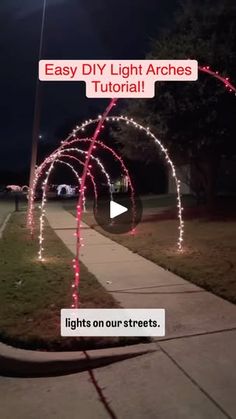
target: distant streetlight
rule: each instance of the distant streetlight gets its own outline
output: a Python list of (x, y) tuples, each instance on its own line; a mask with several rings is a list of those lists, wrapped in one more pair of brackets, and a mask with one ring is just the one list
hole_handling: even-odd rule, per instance
[[(35, 174), (35, 170), (37, 161), (37, 156), (38, 140), (43, 137), (39, 135), (40, 126), (41, 96), (41, 88), (39, 80), (37, 75), (35, 98), (34, 117), (32, 135), (32, 146), (31, 159), (30, 170), (29, 187), (31, 192), (33, 187), (33, 183)], [(38, 62), (42, 58), (43, 42), (44, 28), (45, 24), (46, 6), (46, 1), (48, 0), (43, 0), (42, 11), (41, 29), (40, 36), (39, 52), (38, 57)], [(30, 210), (30, 199), (28, 202), (28, 214)], [(29, 217), (26, 218), (29, 220)]]

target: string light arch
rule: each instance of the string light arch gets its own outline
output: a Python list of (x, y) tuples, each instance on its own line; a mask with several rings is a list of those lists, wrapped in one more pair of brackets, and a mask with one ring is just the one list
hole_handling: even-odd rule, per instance
[[(74, 156), (65, 154), (61, 151), (56, 153), (55, 153), (54, 157), (51, 162), (50, 166), (46, 173), (46, 177), (42, 184), (43, 185), (42, 190), (43, 188), (42, 200), (40, 208), (41, 213), (39, 220), (39, 245), (38, 258), (40, 261), (44, 261), (43, 253), (44, 251), (43, 243), (44, 239), (44, 235), (45, 215), (46, 211), (45, 208), (47, 200), (47, 189), (49, 181), (50, 176), (54, 168), (56, 163), (60, 162), (59, 158), (67, 157), (75, 160), (79, 162), (84, 166), (86, 164), (75, 157)], [(113, 196), (112, 191), (110, 176), (105, 169), (104, 166), (98, 158), (91, 156), (91, 159), (96, 162), (101, 171), (105, 175), (110, 194), (110, 199), (113, 200)], [(87, 152), (83, 150), (76, 148), (69, 148), (64, 150), (68, 152), (75, 152), (86, 156)], [(96, 201), (97, 201), (97, 188), (95, 183), (94, 178), (91, 174), (89, 166), (87, 172), (90, 177), (92, 176)], [(82, 202), (83, 204), (83, 209), (85, 205), (85, 191), (83, 194), (83, 198)], [(63, 162), (66, 164), (75, 172), (73, 166), (68, 163)], [(80, 188), (79, 192), (81, 193), (81, 178), (79, 178)], [(85, 190), (86, 186), (84, 186), (84, 191)]]
[[(90, 139), (90, 145), (86, 155), (83, 173), (81, 179), (80, 193), (77, 205), (77, 224), (76, 233), (77, 239), (76, 252), (76, 256), (73, 261), (74, 273), (74, 281), (72, 285), (73, 292), (72, 299), (72, 307), (76, 309), (79, 305), (79, 297), (78, 290), (80, 279), (80, 266), (79, 257), (81, 244), (81, 238), (80, 234), (84, 195), (85, 191), (85, 183), (88, 172), (88, 168), (92, 153), (101, 131), (104, 127), (104, 122), (117, 121), (124, 121), (138, 129), (143, 130), (147, 135), (153, 139), (155, 143), (159, 146), (161, 151), (164, 155), (167, 162), (170, 166), (175, 180), (177, 193), (177, 204), (178, 208), (179, 228), (178, 248), (181, 252), (182, 247), (184, 227), (182, 215), (183, 208), (182, 207), (180, 191), (180, 182), (177, 177), (174, 165), (168, 154), (168, 151), (155, 135), (148, 127), (144, 127), (133, 120), (133, 118), (129, 118), (125, 116), (118, 116), (112, 117), (108, 116), (113, 107), (116, 105), (116, 99), (112, 99), (110, 103), (103, 114), (97, 119), (86, 121), (80, 126), (77, 126), (64, 142), (63, 140), (57, 151), (64, 147), (64, 144), (68, 145), (72, 137), (76, 137), (79, 131), (84, 131), (87, 126), (93, 123), (97, 123), (97, 124), (94, 134)], [(209, 74), (222, 82), (228, 91), (236, 94), (236, 89), (227, 77), (224, 77), (217, 72), (212, 71), (209, 66), (203, 67), (199, 66), (199, 71)], [(40, 175), (40, 169), (35, 176), (33, 187), (29, 194), (30, 206), (29, 215), (27, 221), (28, 225), (32, 227), (33, 225), (33, 211), (35, 187), (36, 184)], [(52, 162), (46, 173), (46, 178), (43, 183), (44, 187), (47, 183), (55, 162), (53, 156), (49, 156), (49, 160), (43, 163), (43, 165)]]

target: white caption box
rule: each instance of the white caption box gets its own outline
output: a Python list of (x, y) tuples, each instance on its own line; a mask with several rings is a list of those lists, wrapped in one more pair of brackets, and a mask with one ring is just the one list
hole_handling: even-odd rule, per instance
[(42, 81), (82, 81), (86, 82), (86, 96), (89, 98), (151, 98), (155, 96), (155, 81), (196, 81), (198, 78), (198, 62), (195, 60), (188, 60), (40, 60), (39, 65), (39, 79)]
[(89, 336), (112, 337), (137, 336), (141, 337), (156, 336), (162, 337), (165, 336), (165, 309), (61, 309), (61, 336), (68, 337), (79, 336), (84, 337)]

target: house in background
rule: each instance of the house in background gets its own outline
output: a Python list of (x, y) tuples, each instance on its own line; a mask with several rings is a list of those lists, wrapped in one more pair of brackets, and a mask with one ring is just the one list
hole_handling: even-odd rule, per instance
[[(236, 195), (236, 156), (229, 158), (225, 156), (222, 156), (219, 169), (217, 184), (216, 188), (218, 195), (225, 195), (232, 196)], [(176, 175), (181, 182), (181, 193), (184, 195), (194, 194), (194, 188), (190, 188), (196, 181), (196, 173), (189, 163), (184, 165), (180, 165), (175, 167), (176, 171)], [(168, 194), (176, 194), (176, 186), (174, 176), (173, 178), (171, 168), (168, 171)]]
[(129, 187), (128, 176), (122, 176), (111, 182), (112, 190), (113, 193), (124, 193), (128, 192)]

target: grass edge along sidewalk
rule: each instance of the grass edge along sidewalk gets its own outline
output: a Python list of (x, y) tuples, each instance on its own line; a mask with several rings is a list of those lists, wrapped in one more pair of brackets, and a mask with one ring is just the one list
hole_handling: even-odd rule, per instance
[[(71, 287), (73, 272), (70, 267), (72, 259), (71, 253), (48, 225), (45, 229), (45, 263), (39, 263), (36, 257), (38, 248), (37, 240), (31, 240), (25, 227), (25, 213), (14, 213), (11, 218), (0, 241), (0, 294), (1, 298), (0, 311), (0, 341), (22, 348), (48, 350), (81, 350), (137, 343), (142, 340), (134, 338), (61, 338), (60, 333), (60, 308), (70, 308), (71, 296)], [(116, 308), (118, 304), (89, 271), (81, 263), (81, 276), (80, 295), (82, 308)]]
[[(137, 233), (134, 235), (126, 234), (116, 235), (108, 233), (98, 226), (91, 211), (84, 214), (83, 221), (92, 228), (112, 240), (126, 247), (132, 251), (198, 286), (199, 286), (210, 292), (235, 304), (236, 302), (236, 267), (235, 263), (236, 245), (236, 221), (210, 221), (202, 219), (196, 219), (185, 221), (184, 249), (183, 253), (178, 253), (176, 249), (178, 226), (176, 220), (170, 219), (165, 220), (153, 217), (144, 218), (142, 222), (136, 227)], [(75, 211), (70, 208), (64, 208), (75, 216)]]

